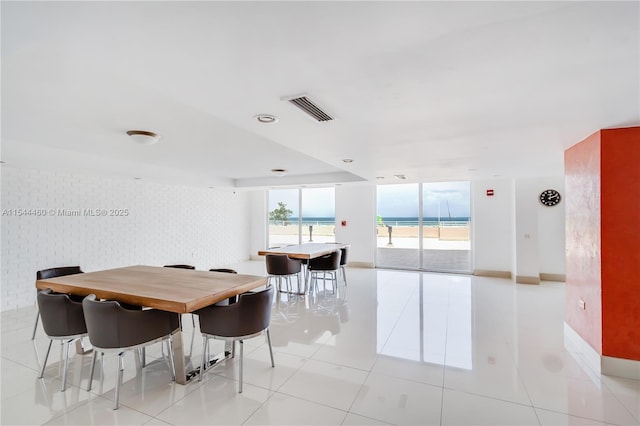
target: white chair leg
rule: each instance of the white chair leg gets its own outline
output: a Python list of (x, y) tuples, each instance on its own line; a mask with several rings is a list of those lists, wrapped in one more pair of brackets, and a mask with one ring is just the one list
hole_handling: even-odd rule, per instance
[(242, 393), (243, 389), (243, 340), (239, 340), (240, 361), (239, 364), (239, 393)]
[(269, 329), (267, 327), (266, 332), (266, 334), (269, 348), (271, 361), (272, 367), (275, 367), (274, 359), (273, 355), (271, 342)]
[(44, 373), (46, 366), (46, 365), (50, 351), (52, 344), (53, 340), (50, 339), (50, 341), (47, 350), (42, 366), (41, 372), (39, 378), (43, 378)]
[(37, 328), (39, 321), (40, 316), (39, 309), (38, 309), (35, 322), (33, 329), (31, 340), (33, 340), (35, 339), (35, 335), (37, 330)]
[(63, 378), (62, 387), (61, 391), (64, 392), (66, 388), (68, 367), (69, 353), (71, 344), (75, 339), (71, 340), (69, 340), (65, 342), (65, 357), (63, 371)]
[(117, 410), (119, 407), (119, 399), (120, 389), (123, 377), (124, 365), (124, 352), (120, 352), (118, 356), (118, 365), (117, 378), (114, 401), (113, 410)]
[(87, 389), (87, 391), (90, 391), (92, 387), (92, 382), (94, 374), (95, 369), (95, 365), (97, 357), (97, 351), (94, 349), (92, 356), (92, 362), (91, 366), (89, 379)]

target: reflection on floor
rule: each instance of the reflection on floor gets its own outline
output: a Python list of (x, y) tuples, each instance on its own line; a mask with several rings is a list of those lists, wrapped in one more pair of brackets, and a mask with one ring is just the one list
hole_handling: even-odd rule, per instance
[[(116, 375), (116, 357), (106, 356), (103, 368), (98, 364), (93, 390), (86, 392), (90, 357), (74, 355), (70, 363), (67, 392), (60, 392), (60, 350), (52, 351), (44, 379), (38, 380), (38, 354), (41, 358), (48, 342), (39, 327), (35, 348), (29, 340), (35, 314), (33, 307), (2, 313), (1, 424), (245, 424), (338, 425), (389, 424), (510, 424), (556, 425), (561, 424), (638, 424), (640, 420), (640, 382), (593, 374), (563, 349), (564, 284), (547, 282), (539, 286), (517, 285), (508, 280), (467, 276), (351, 268), (347, 270), (349, 286), (341, 285), (336, 295), (328, 288), (310, 297), (280, 295), (275, 299), (271, 329), (276, 367), (271, 369), (264, 337), (245, 342), (244, 393), (237, 394), (237, 360), (229, 360), (210, 372), (203, 381), (184, 386), (172, 384), (158, 344), (148, 349), (149, 364), (143, 370), (131, 352), (126, 355), (124, 381), (118, 412), (111, 409)], [(185, 351), (196, 365), (200, 361), (201, 338), (188, 319), (185, 323)], [(233, 267), (242, 273), (264, 274), (263, 262), (247, 262)]]

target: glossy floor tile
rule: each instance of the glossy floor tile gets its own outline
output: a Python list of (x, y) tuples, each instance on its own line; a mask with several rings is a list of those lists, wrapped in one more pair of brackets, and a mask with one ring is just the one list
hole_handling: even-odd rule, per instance
[[(148, 347), (145, 369), (133, 352), (127, 353), (119, 410), (112, 411), (117, 361), (113, 354), (98, 360), (92, 390), (87, 391), (91, 356), (72, 354), (69, 365), (67, 391), (61, 392), (61, 347), (54, 343), (43, 379), (37, 378), (48, 341), (40, 326), (34, 343), (30, 339), (36, 312), (33, 307), (1, 313), (1, 425), (69, 424), (186, 425), (196, 424), (257, 425), (559, 425), (640, 425), (640, 382), (595, 374), (568, 354), (563, 345), (565, 286), (560, 283), (544, 283), (540, 286), (518, 285), (507, 279), (401, 271), (348, 268), (349, 287), (341, 283), (336, 295), (329, 289), (305, 296), (276, 294), (272, 311), (271, 332), (276, 368), (271, 367), (268, 347), (263, 336), (246, 340), (244, 348), (244, 393), (238, 394), (238, 358), (228, 360), (207, 372), (202, 380), (183, 386), (171, 382), (165, 349), (158, 344)], [(185, 314), (183, 339), (188, 364), (200, 365), (203, 339)], [(264, 262), (252, 261), (232, 266), (241, 273), (265, 274)], [(222, 342), (211, 340), (212, 352), (222, 351)]]

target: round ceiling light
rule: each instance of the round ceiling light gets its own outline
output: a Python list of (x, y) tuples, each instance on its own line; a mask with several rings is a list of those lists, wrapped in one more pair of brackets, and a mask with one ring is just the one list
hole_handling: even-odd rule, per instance
[(254, 117), (257, 121), (263, 124), (269, 124), (274, 123), (278, 121), (278, 117), (268, 114), (259, 114)]
[(126, 132), (136, 143), (143, 145), (151, 145), (157, 143), (161, 136), (153, 132), (140, 130), (130, 130)]
[(353, 159), (348, 158), (341, 160), (345, 163), (353, 163), (354, 161)]

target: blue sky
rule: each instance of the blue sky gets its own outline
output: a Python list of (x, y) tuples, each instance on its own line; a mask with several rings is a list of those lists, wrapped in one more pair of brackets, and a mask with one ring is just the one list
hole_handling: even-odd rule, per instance
[[(447, 218), (450, 212), (451, 217), (470, 217), (470, 182), (439, 182), (437, 183), (423, 183), (423, 189), (424, 217), (438, 217), (438, 209), (442, 218)], [(417, 217), (419, 209), (418, 200), (418, 183), (414, 184), (378, 185), (377, 214), (384, 217)], [(302, 188), (302, 196), (303, 204), (302, 209), (303, 217), (335, 217), (335, 201), (334, 188)], [(293, 211), (292, 217), (298, 217), (299, 206), (298, 189), (280, 189), (269, 191), (269, 212), (278, 207), (278, 201), (283, 201), (289, 209)]]
[[(423, 217), (435, 217), (448, 218), (450, 213), (451, 217), (470, 217), (470, 182), (449, 182), (423, 183)], [(384, 217), (417, 217), (419, 212), (419, 184), (382, 185), (378, 186), (377, 195), (377, 215)]]

